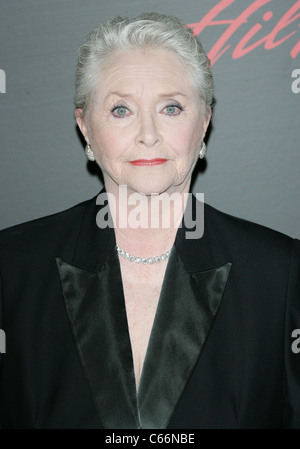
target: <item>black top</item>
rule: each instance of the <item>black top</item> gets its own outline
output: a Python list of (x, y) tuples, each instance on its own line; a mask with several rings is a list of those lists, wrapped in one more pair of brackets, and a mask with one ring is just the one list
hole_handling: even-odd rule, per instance
[(203, 237), (196, 240), (186, 238), (184, 223), (178, 231), (168, 264), (148, 347), (139, 388), (136, 392), (132, 357), (120, 270), (113, 229), (99, 229), (96, 224), (97, 205), (94, 198), (63, 212), (0, 231), (1, 320), (0, 327), (6, 334), (6, 354), (1, 355), (0, 380), (1, 424), (3, 428), (180, 428), (184, 429), (213, 428), (300, 428), (300, 354), (292, 350), (292, 331), (300, 327), (300, 242), (272, 230), (225, 214), (205, 204), (205, 224)]

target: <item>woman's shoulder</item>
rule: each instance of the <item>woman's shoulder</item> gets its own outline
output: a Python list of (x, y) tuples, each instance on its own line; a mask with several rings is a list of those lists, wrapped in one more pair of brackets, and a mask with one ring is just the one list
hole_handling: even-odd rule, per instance
[(205, 203), (204, 211), (205, 217), (205, 224), (208, 228), (209, 233), (211, 238), (220, 244), (228, 246), (232, 249), (235, 248), (240, 251), (243, 249), (248, 252), (256, 253), (270, 251), (270, 253), (276, 254), (276, 251), (290, 253), (291, 249), (295, 246), (299, 247), (300, 241), (285, 234), (279, 231), (258, 223), (223, 212)]
[(92, 200), (91, 199), (73, 206), (63, 211), (9, 227), (0, 231), (0, 247), (2, 252), (6, 248), (11, 250), (15, 249), (26, 248), (35, 242), (35, 247), (45, 244), (50, 245), (58, 240), (63, 240), (73, 232), (79, 226), (81, 221), (84, 216), (87, 209)]

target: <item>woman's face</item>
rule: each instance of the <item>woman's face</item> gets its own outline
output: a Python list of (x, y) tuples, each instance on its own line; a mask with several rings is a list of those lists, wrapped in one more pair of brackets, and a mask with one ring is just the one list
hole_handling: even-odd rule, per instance
[(114, 59), (101, 74), (95, 92), (90, 101), (87, 112), (84, 117), (80, 108), (75, 111), (76, 120), (86, 140), (91, 146), (97, 162), (102, 169), (107, 191), (113, 192), (121, 185), (127, 185), (128, 190), (145, 194), (169, 192), (168, 193), (188, 191), (192, 172), (198, 158), (200, 146), (209, 122), (210, 114), (207, 114), (197, 92), (191, 84), (189, 75), (182, 62), (173, 54), (165, 50), (150, 50), (146, 52), (139, 50), (131, 50)]

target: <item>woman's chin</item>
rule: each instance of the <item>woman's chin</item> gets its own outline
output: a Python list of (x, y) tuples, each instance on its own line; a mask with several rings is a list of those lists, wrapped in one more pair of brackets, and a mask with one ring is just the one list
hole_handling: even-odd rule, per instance
[(129, 184), (127, 185), (128, 189), (129, 190), (130, 190), (134, 193), (136, 193), (147, 196), (154, 195), (158, 195), (163, 193), (168, 192), (172, 185), (165, 183), (159, 182), (155, 183), (148, 183), (145, 179), (143, 183)]

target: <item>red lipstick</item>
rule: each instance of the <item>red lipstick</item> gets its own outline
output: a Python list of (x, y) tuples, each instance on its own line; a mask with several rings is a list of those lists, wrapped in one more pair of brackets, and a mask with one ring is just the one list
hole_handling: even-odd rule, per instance
[(137, 160), (129, 161), (132, 165), (139, 166), (154, 166), (164, 164), (167, 160), (168, 159), (156, 158), (154, 159), (141, 159)]

